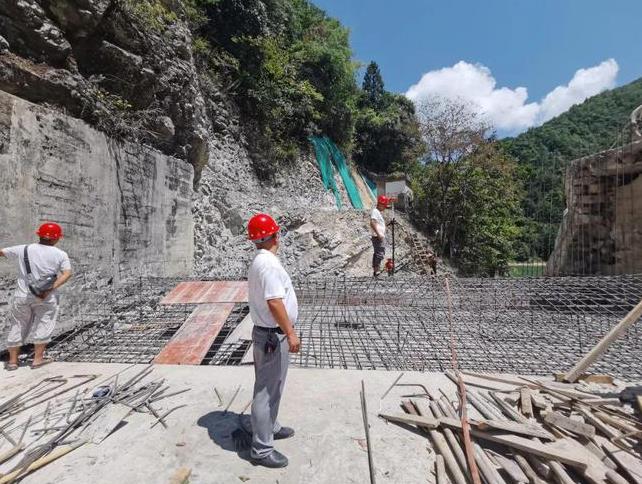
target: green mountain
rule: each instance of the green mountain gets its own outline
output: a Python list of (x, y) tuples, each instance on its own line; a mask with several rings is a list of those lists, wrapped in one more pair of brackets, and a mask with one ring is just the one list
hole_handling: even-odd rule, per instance
[(523, 204), (525, 217), (522, 241), (518, 250), (520, 259), (538, 258), (546, 259), (553, 248), (558, 226), (564, 207), (563, 181), (566, 167), (574, 159), (627, 143), (629, 136), (627, 126), (631, 112), (642, 103), (642, 78), (629, 84), (597, 95), (559, 116), (514, 138), (506, 138), (501, 142), (507, 152), (519, 161), (525, 192)]

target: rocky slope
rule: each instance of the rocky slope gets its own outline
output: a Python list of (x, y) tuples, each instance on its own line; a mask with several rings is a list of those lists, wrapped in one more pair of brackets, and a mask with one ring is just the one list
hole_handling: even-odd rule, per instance
[[(283, 255), (287, 265), (297, 274), (332, 273), (368, 274), (370, 253), (367, 215), (350, 210), (337, 213), (333, 197), (324, 190), (311, 153), (286, 170), (278, 172), (268, 184), (258, 180), (249, 154), (246, 134), (236, 106), (217, 77), (201, 71), (194, 58), (192, 33), (183, 19), (181, 1), (164, 0), (156, 3), (160, 9), (151, 12), (142, 7), (148, 3), (129, 0), (5, 0), (0, 3), (0, 89), (36, 103), (45, 104), (86, 121), (113, 138), (121, 138), (147, 145), (192, 164), (196, 173), (193, 213), (195, 223), (194, 274), (212, 277), (230, 277), (244, 272), (253, 249), (244, 238), (244, 223), (254, 212), (267, 211), (279, 218), (287, 234), (284, 238)], [(404, 243), (401, 239), (399, 249), (403, 255)]]
[[(203, 87), (193, 59), (191, 32), (182, 21), (173, 21), (170, 29), (165, 23), (175, 18), (154, 18), (136, 8), (137, 2), (128, 0), (5, 0), (0, 3), (0, 89), (33, 102), (54, 105), (71, 115), (84, 119), (110, 135), (120, 136), (150, 144), (163, 152), (185, 160), (192, 164), (198, 174), (208, 159), (208, 139), (215, 130), (212, 119), (216, 122), (225, 111), (225, 104), (216, 91), (216, 86)], [(219, 123), (216, 127), (224, 129), (234, 125)]]

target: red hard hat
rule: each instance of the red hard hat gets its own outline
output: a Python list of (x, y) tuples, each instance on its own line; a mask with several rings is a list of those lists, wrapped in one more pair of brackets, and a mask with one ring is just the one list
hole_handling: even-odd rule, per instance
[(384, 195), (379, 195), (377, 199), (377, 204), (379, 204), (383, 205), (387, 207), (390, 201), (390, 199)]
[(55, 223), (46, 222), (42, 224), (37, 231), (36, 234), (40, 237), (44, 239), (54, 240), (58, 240), (63, 237), (63, 232), (61, 226)]
[(270, 215), (260, 213), (254, 216), (248, 221), (248, 238), (255, 242), (266, 240), (278, 232), (280, 228), (276, 222)]

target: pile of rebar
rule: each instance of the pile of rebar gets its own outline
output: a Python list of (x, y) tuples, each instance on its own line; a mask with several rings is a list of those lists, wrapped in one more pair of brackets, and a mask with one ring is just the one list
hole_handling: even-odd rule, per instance
[(12, 482), (87, 443), (99, 444), (118, 428), (127, 417), (134, 412), (150, 414), (150, 428), (160, 424), (167, 428), (166, 416), (185, 405), (177, 406), (163, 410), (158, 402), (190, 390), (186, 389), (171, 391), (164, 379), (150, 379), (153, 368), (147, 366), (141, 370), (126, 369), (98, 383), (98, 375), (77, 375), (69, 377), (56, 376), (45, 378), (0, 402), (0, 484)]

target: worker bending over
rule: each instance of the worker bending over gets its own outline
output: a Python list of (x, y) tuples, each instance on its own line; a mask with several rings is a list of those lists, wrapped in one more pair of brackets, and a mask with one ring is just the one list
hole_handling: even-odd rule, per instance
[(279, 245), (279, 226), (268, 214), (257, 214), (248, 223), (248, 238), (256, 244), (257, 252), (248, 272), (249, 300), (250, 313), (254, 326), (252, 335), (255, 376), (254, 393), (251, 412), (252, 438), (251, 459), (254, 464), (272, 468), (284, 467), (288, 465), (288, 458), (274, 449), (273, 441), (294, 436), (294, 429), (281, 426), (277, 420), (280, 402), (285, 383), (289, 361), (289, 353), (297, 353), (301, 345), (294, 328), (298, 315), (298, 301), (290, 277), (284, 269), (276, 255)]
[(372, 233), (373, 255), (372, 263), (373, 271), (373, 276), (376, 277), (381, 273), (381, 264), (385, 256), (385, 238), (386, 224), (382, 214), (388, 206), (390, 199), (384, 195), (380, 195), (377, 199), (377, 206), (372, 210), (370, 220), (370, 225)]
[(62, 228), (56, 223), (44, 223), (36, 232), (40, 239), (39, 243), (13, 246), (0, 250), (0, 255), (18, 262), (18, 271), (17, 288), (11, 300), (9, 312), (9, 332), (7, 340), (9, 359), (6, 369), (12, 371), (18, 369), (18, 357), (22, 346), (31, 333), (35, 351), (32, 368), (36, 368), (50, 362), (44, 359), (45, 348), (50, 339), (56, 324), (59, 308), (59, 300), (56, 290), (71, 278), (71, 265), (67, 253), (55, 247), (63, 235)]

